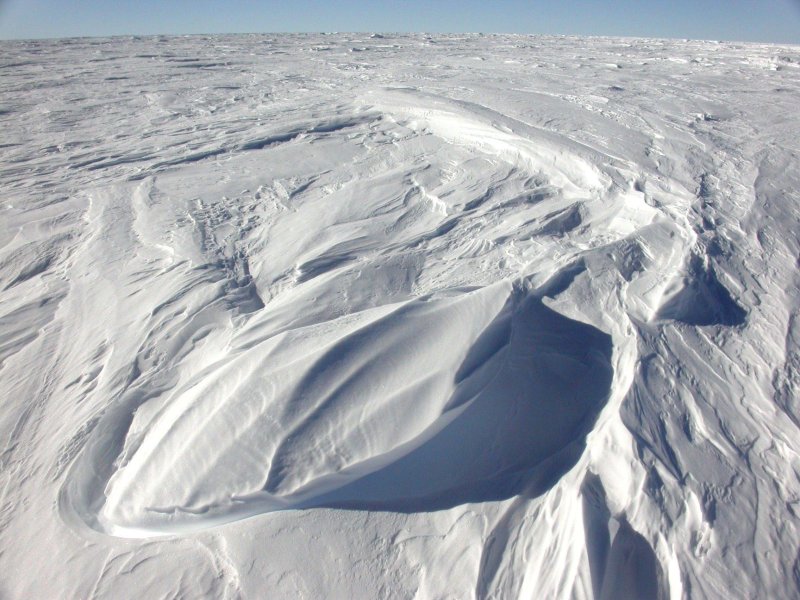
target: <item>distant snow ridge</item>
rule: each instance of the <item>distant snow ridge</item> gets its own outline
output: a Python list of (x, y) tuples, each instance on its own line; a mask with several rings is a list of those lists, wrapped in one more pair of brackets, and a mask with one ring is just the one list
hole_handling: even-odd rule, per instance
[[(800, 500), (797, 385), (799, 123), (789, 115), (800, 93), (791, 71), (797, 49), (768, 47), (627, 40), (338, 35), (135, 39), (9, 44), (8, 52), (43, 56), (8, 64), (9, 131), (31, 137), (0, 147), (0, 166), (11, 190), (0, 235), (0, 384), (7, 400), (0, 424), (9, 441), (0, 455), (4, 482), (0, 520), (0, 570), (20, 574), (23, 564), (40, 564), (48, 539), (57, 563), (78, 565), (69, 573), (28, 580), (18, 574), (0, 596), (162, 597), (416, 597), (668, 598), (793, 597), (800, 592), (796, 506)], [(69, 82), (76, 57), (88, 64), (83, 87)], [(39, 109), (40, 87), (60, 91)], [(55, 69), (61, 79), (46, 79), (39, 68)], [(116, 102), (96, 104), (98, 94), (113, 94)]]

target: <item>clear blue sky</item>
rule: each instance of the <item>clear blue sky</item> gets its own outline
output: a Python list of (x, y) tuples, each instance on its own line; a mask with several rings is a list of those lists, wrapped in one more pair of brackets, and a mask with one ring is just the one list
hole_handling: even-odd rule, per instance
[(98, 36), (122, 34), (331, 31), (362, 31), (491, 32), (636, 36), (800, 43), (800, 0), (550, 0), (459, 0), (330, 0), (259, 1), (255, 0), (0, 0), (0, 39), (45, 37)]

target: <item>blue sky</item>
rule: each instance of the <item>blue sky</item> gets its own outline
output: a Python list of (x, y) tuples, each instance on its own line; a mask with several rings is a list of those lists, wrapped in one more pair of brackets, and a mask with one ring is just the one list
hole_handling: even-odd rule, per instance
[(231, 0), (225, 1), (195, 0), (0, 0), (0, 39), (132, 34), (309, 31), (358, 31), (499, 32), (545, 34), (610, 35), (800, 43), (800, 0), (563, 0), (559, 1), (519, 0), (399, 0), (355, 1), (287, 0), (281, 1)]

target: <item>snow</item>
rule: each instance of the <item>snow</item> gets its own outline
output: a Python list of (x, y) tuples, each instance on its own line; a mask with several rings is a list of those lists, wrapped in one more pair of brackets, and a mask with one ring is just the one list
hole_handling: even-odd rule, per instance
[(161, 37), (2, 42), (0, 291), (0, 596), (4, 598), (299, 598), (794, 598), (800, 593), (799, 343), (800, 47), (616, 38), (320, 34)]

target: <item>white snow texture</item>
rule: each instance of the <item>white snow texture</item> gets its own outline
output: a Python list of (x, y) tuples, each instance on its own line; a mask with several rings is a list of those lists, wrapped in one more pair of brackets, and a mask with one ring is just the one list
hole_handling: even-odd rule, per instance
[(800, 593), (800, 270), (800, 47), (770, 45), (604, 38), (334, 34), (159, 37), (1, 42), (0, 116), (0, 598), (61, 598), (574, 598), (578, 599), (797, 598)]

